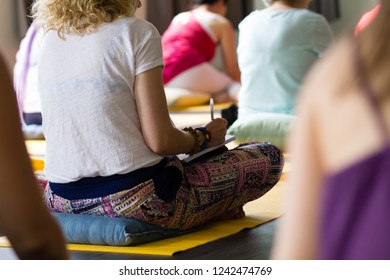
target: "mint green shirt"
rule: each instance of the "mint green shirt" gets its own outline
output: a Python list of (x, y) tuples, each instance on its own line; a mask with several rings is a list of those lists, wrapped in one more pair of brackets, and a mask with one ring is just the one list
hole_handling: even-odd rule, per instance
[(241, 81), (242, 85), (239, 97), (239, 117), (245, 115), (261, 112), (269, 112), (289, 114), (293, 114), (296, 103), (296, 97), (305, 76), (311, 67), (321, 56), (333, 39), (333, 35), (329, 25), (324, 17), (320, 15), (305, 9), (295, 9), (279, 12), (273, 12), (268, 9), (254, 11), (239, 24), (238, 61), (241, 72)]

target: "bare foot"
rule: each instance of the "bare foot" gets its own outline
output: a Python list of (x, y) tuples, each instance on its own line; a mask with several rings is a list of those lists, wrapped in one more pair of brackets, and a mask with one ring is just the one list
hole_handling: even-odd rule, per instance
[(234, 208), (228, 211), (227, 211), (214, 219), (218, 220), (237, 219), (240, 219), (245, 217), (245, 213), (242, 206), (241, 206)]

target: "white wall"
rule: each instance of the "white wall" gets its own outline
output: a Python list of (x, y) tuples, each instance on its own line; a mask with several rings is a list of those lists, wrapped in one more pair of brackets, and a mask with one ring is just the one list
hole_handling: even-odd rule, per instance
[[(356, 24), (364, 12), (369, 10), (375, 6), (378, 0), (339, 0), (340, 6), (341, 18), (331, 23), (331, 26), (336, 36), (340, 35), (344, 32), (348, 32), (354, 29)], [(265, 8), (262, 0), (254, 0), (254, 8), (259, 9)]]

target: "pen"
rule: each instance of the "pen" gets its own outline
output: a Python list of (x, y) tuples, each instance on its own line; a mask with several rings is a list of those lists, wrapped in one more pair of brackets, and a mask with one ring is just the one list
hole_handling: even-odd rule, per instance
[(213, 98), (210, 98), (210, 106), (211, 120), (214, 120), (214, 102)]

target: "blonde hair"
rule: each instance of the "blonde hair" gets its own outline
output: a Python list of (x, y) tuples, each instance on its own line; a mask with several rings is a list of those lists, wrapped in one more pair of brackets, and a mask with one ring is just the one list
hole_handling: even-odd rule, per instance
[(74, 34), (81, 35), (94, 29), (103, 23), (112, 22), (122, 16), (134, 16), (139, 0), (35, 0), (35, 1), (32, 7), (32, 15), (35, 20), (35, 23), (46, 31), (52, 30), (56, 30), (59, 36), (63, 38), (63, 34)]

